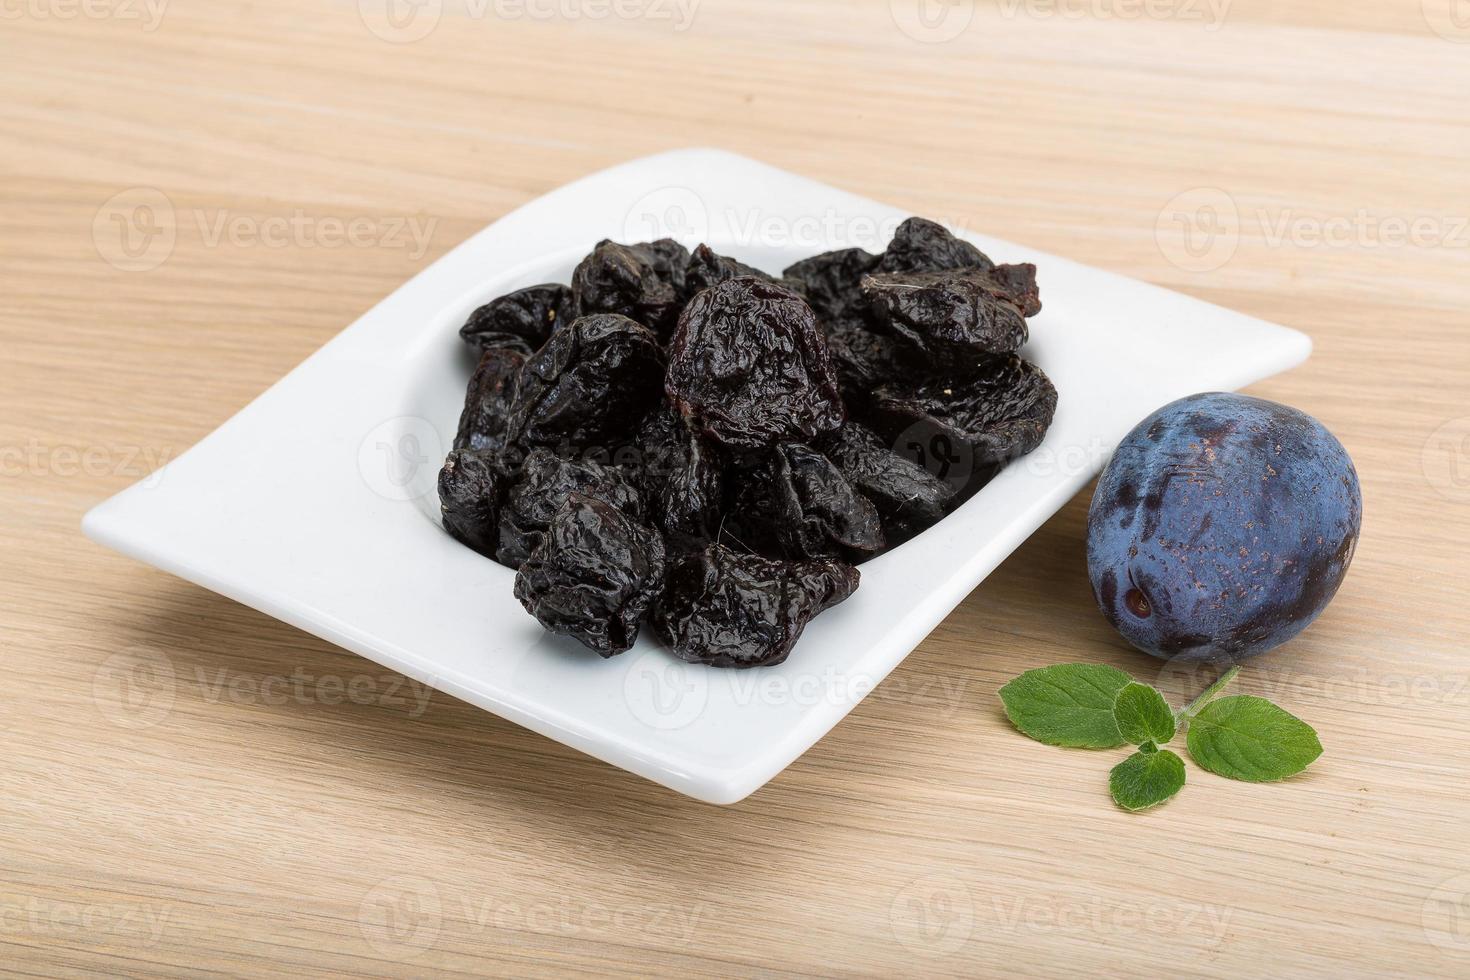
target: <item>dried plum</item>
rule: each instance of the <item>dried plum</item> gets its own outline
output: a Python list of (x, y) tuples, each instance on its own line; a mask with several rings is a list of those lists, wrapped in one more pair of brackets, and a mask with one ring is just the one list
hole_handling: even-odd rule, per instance
[(514, 483), (510, 486), (500, 513), (498, 550), (495, 555), (496, 560), (512, 568), (519, 567), (540, 542), (551, 519), (571, 495), (578, 494), (604, 501), (636, 519), (642, 519), (645, 513), (644, 498), (622, 470), (593, 461), (563, 459), (544, 449), (537, 449), (527, 456)]
[(843, 424), (845, 412), (825, 342), (809, 306), (788, 288), (751, 277), (737, 277), (700, 293), (686, 306), (669, 349), (669, 364), (665, 386), (669, 398), (694, 430), (731, 449), (754, 449), (784, 441), (802, 441)]
[(877, 267), (880, 257), (859, 248), (851, 248), (821, 254), (794, 264), (785, 270), (784, 276), (797, 287), (825, 326), (844, 320), (860, 312), (866, 302), (861, 290), (862, 278)]
[(878, 332), (859, 319), (850, 318), (831, 329), (827, 337), (830, 358), (846, 403), (849, 407), (861, 406), (876, 388), (905, 372), (906, 353), (892, 337)]
[(606, 657), (631, 647), (645, 616), (682, 659), (731, 668), (781, 663), (811, 618), (852, 593), (859, 581), (854, 566), (936, 524), (1013, 458), (1036, 447), (1053, 419), (1057, 392), (1042, 372), (1016, 355), (1041, 304), (1033, 265), (1000, 265), (934, 222), (913, 218), (901, 224), (884, 254), (846, 248), (794, 263), (780, 280), (701, 244), (692, 255), (672, 239), (629, 246), (603, 240), (576, 268), (570, 288), (549, 283), (516, 291), (475, 309), (460, 333), (482, 355), (469, 385), (454, 446), (438, 478), (444, 528), (468, 547), (518, 569), (516, 596), (547, 629), (575, 637)]
[(993, 278), (989, 270), (967, 269), (938, 272), (908, 273), (876, 275), (866, 279), (863, 286), (877, 319), (891, 332), (936, 364), (952, 360), (967, 361), (975, 355), (1006, 353), (1019, 349), (1028, 339), (1027, 324), (1020, 308), (1004, 285)]
[(960, 378), (933, 377), (893, 382), (876, 391), (867, 415), (873, 429), (899, 451), (916, 453), (916, 461), (956, 489), (961, 500), (979, 487), (998, 466), (1037, 447), (1052, 422), (1057, 402), (1056, 390), (1040, 368), (1011, 353), (984, 358), (972, 373)]
[(511, 413), (518, 386), (519, 374), (526, 357), (512, 349), (493, 347), (484, 352), (470, 381), (454, 444), (454, 449), (504, 451), (513, 439)]
[(861, 561), (883, 551), (886, 543), (879, 514), (873, 503), (858, 492), (836, 464), (811, 447), (797, 443), (779, 445), (754, 463), (731, 471), (732, 499), (727, 523), (730, 536), (744, 546), (767, 556), (795, 559), (832, 558)]
[(543, 539), (516, 574), (515, 597), (550, 632), (573, 637), (605, 658), (624, 652), (635, 643), (642, 620), (664, 585), (665, 551), (660, 536), (608, 502), (573, 493), (553, 517)]
[(997, 265), (991, 272), (991, 278), (1002, 291), (1004, 296), (1014, 304), (1026, 318), (1033, 317), (1041, 313), (1042, 307), (1036, 276), (1036, 266), (1030, 263)]
[(692, 253), (687, 268), (684, 294), (687, 299), (706, 289), (736, 277), (752, 277), (774, 282), (774, 278), (761, 271), (731, 258), (717, 254), (705, 244), (701, 244)]
[(909, 539), (941, 520), (955, 495), (953, 488), (913, 461), (895, 452), (868, 428), (851, 421), (823, 442), (822, 448), (857, 490), (874, 504), (882, 518), (884, 530), (890, 547)]
[(654, 334), (628, 318), (613, 314), (584, 316), (554, 334), (541, 349), (526, 362), (520, 376), (512, 423), (517, 442), (526, 448), (553, 447), (565, 455), (625, 444), (646, 414), (659, 403), (663, 374), (663, 356)]
[(697, 437), (690, 436), (687, 452), (681, 454), (682, 462), (671, 471), (659, 496), (649, 503), (655, 522), (663, 530), (669, 548), (679, 550), (697, 550), (715, 538), (719, 526), (723, 476), (718, 451)]
[(493, 347), (509, 348), (527, 356), (541, 347), (556, 327), (573, 319), (573, 293), (568, 287), (558, 284), (544, 284), (529, 287), (504, 295), (476, 309), (460, 329), (460, 336), (481, 353)]
[(900, 225), (877, 267), (877, 271), (883, 273), (933, 272), (961, 268), (991, 268), (995, 265), (986, 255), (973, 245), (957, 238), (943, 226), (925, 219), (915, 217), (907, 220)]
[(577, 267), (573, 274), (572, 287), (580, 316), (602, 313), (625, 316), (647, 327), (660, 337), (666, 337), (677, 320), (685, 285), (685, 271), (689, 258), (687, 250), (669, 238), (656, 242), (638, 245), (624, 245), (604, 240)]
[(466, 449), (451, 451), (439, 475), (438, 488), (443, 526), (448, 533), (480, 554), (493, 558), (496, 552), (499, 530), (499, 505), (505, 479), (498, 465), (498, 458), (495, 453)]
[(785, 661), (808, 622), (819, 613), (844, 600), (858, 587), (858, 569), (836, 561), (787, 562), (742, 554), (716, 544), (697, 553), (670, 560), (665, 593), (656, 601), (651, 621), (656, 633), (681, 660), (721, 667), (773, 666)]

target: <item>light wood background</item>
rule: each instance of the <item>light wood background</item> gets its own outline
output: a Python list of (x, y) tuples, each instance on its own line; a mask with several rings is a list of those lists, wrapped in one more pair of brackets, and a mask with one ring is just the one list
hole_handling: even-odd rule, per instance
[[(155, 24), (142, 0), (12, 0), (0, 8), (0, 659), (0, 971), (22, 974), (423, 974), (1464, 976), (1470, 973), (1470, 685), (1466, 600), (1470, 527), (1470, 195), (1470, 11), (1442, 0), (1235, 0), (1221, 23), (1202, 0), (1001, 0), (936, 7), (920, 22), (911, 1), (703, 0), (686, 30), (645, 1), (641, 18), (594, 18), (596, 0), (542, 20), (511, 6), (449, 9), (421, 40), (383, 41), (351, 0), (171, 0)], [(994, 691), (1020, 670), (1071, 659), (1118, 664), (1182, 700), (1199, 684), (1125, 648), (1092, 607), (1083, 565), (1085, 494), (1045, 525), (829, 737), (745, 804), (720, 810), (685, 799), (438, 694), (424, 706), (391, 674), (265, 616), (87, 543), (77, 531), (84, 510), (198, 440), (411, 274), (505, 211), (582, 174), (653, 150), (716, 144), (942, 219), (1151, 281), (1310, 332), (1318, 346), (1308, 365), (1251, 389), (1315, 413), (1349, 446), (1362, 474), (1367, 523), (1355, 564), (1335, 604), (1306, 635), (1247, 669), (1241, 689), (1270, 696), (1317, 727), (1328, 751), (1307, 776), (1259, 788), (1200, 773), (1168, 807), (1136, 817), (1114, 810), (1104, 791), (1115, 753), (1066, 752), (1026, 741), (1005, 724)], [(1239, 215), (1234, 256), (1217, 269), (1194, 270), (1168, 215), (1204, 188), (1223, 190)], [(111, 216), (156, 191), (174, 208), (178, 237), (154, 269), (131, 271)], [(356, 218), (371, 241), (327, 248), (315, 237)], [(422, 251), (393, 240), (390, 221), (433, 222)], [(301, 230), (268, 244), (269, 220), (298, 216)]]

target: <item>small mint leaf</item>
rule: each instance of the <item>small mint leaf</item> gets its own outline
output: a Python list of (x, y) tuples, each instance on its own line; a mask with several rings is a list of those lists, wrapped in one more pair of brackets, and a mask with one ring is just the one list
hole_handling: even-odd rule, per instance
[(1119, 731), (1123, 738), (1136, 746), (1150, 741), (1157, 746), (1166, 744), (1174, 737), (1176, 730), (1174, 714), (1160, 692), (1150, 686), (1138, 683), (1129, 683), (1118, 692), (1113, 707), (1113, 715)]
[(1145, 754), (1151, 754), (1159, 751), (1159, 747), (1151, 741), (1145, 741), (1138, 746), (1138, 751)]
[(1113, 719), (1113, 706), (1119, 691), (1131, 682), (1129, 675), (1113, 667), (1095, 664), (1064, 664), (1027, 671), (1007, 684), (999, 691), (1007, 716), (1021, 733), (1046, 744), (1068, 747), (1113, 748), (1126, 744)]
[(1187, 736), (1187, 747), (1194, 760), (1205, 770), (1233, 779), (1256, 782), (1277, 781), (1301, 772), (1321, 755), (1323, 749), (1315, 732), (1309, 725), (1265, 699), (1247, 695), (1237, 695), (1210, 702), (1191, 720)]
[(1113, 768), (1110, 775), (1110, 789), (1112, 797), (1119, 807), (1135, 812), (1158, 805), (1173, 797), (1185, 785), (1185, 768), (1181, 758), (1170, 750), (1160, 750), (1153, 753), (1138, 752)]

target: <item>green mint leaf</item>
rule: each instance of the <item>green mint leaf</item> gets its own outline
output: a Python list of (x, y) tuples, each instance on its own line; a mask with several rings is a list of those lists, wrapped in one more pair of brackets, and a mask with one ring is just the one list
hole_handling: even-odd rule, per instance
[(1210, 702), (1191, 720), (1187, 736), (1187, 746), (1192, 757), (1204, 769), (1229, 778), (1255, 782), (1278, 781), (1300, 772), (1320, 756), (1323, 750), (1315, 732), (1309, 725), (1265, 699), (1246, 695), (1237, 695)]
[(1067, 747), (1112, 748), (1126, 744), (1113, 718), (1113, 706), (1119, 691), (1132, 681), (1122, 670), (1099, 664), (1064, 664), (1027, 671), (1006, 684), (1000, 692), (1007, 716), (1021, 733), (1046, 744)]
[(1119, 807), (1135, 812), (1161, 804), (1174, 796), (1185, 785), (1185, 768), (1181, 758), (1170, 750), (1160, 750), (1153, 753), (1137, 752), (1112, 769), (1110, 776), (1110, 789), (1112, 797)]
[(1174, 737), (1176, 730), (1174, 714), (1163, 697), (1155, 688), (1139, 683), (1129, 683), (1119, 691), (1113, 705), (1113, 716), (1120, 734), (1128, 742), (1137, 745), (1152, 742), (1156, 747), (1167, 743)]

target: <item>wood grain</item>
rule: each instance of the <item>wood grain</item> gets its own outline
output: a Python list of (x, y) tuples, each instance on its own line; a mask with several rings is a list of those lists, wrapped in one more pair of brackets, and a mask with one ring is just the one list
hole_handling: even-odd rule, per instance
[[(1470, 239), (1463, 167), (1470, 152), (1470, 29), (1447, 0), (1237, 0), (1213, 23), (1190, 17), (1208, 4), (1005, 0), (944, 8), (970, 22), (949, 41), (915, 40), (907, 0), (704, 0), (686, 30), (654, 16), (597, 18), (576, 2), (548, 20), (452, 2), (426, 38), (384, 42), (349, 0), (169, 3), (153, 25), (140, 1), (7, 3), (0, 18), (0, 453), (0, 651), (9, 681), (0, 719), (0, 962), (16, 974), (749, 975), (1465, 975), (1470, 969), (1470, 675), (1464, 650), (1470, 521)], [(1310, 332), (1318, 347), (1308, 365), (1252, 389), (1311, 411), (1343, 438), (1363, 476), (1367, 528), (1338, 602), (1305, 636), (1247, 669), (1241, 688), (1271, 696), (1318, 727), (1328, 752), (1307, 776), (1279, 786), (1248, 787), (1200, 774), (1162, 811), (1129, 817), (1108, 805), (1102, 756), (1042, 748), (1008, 729), (993, 691), (1017, 671), (1065, 659), (1111, 662), (1184, 698), (1200, 681), (1127, 650), (1092, 608), (1082, 562), (1085, 494), (1045, 526), (827, 739), (745, 804), (722, 810), (693, 803), (439, 694), (424, 700), (400, 678), (267, 617), (88, 544), (76, 530), (82, 512), (203, 436), (406, 278), (492, 219), (571, 178), (644, 153), (690, 144), (718, 144), (932, 216), (1164, 285)], [(107, 202), (143, 188), (164, 195), (180, 220), (172, 250), (148, 272), (121, 269)], [(1192, 270), (1167, 217), (1172, 201), (1204, 187), (1224, 192), (1238, 213), (1233, 256), (1218, 268)], [(377, 231), (366, 244), (328, 248), (311, 235), (358, 218)], [(421, 250), (390, 241), (388, 224), (413, 218), (432, 230)], [(309, 230), (274, 246), (249, 235), (299, 213)]]

